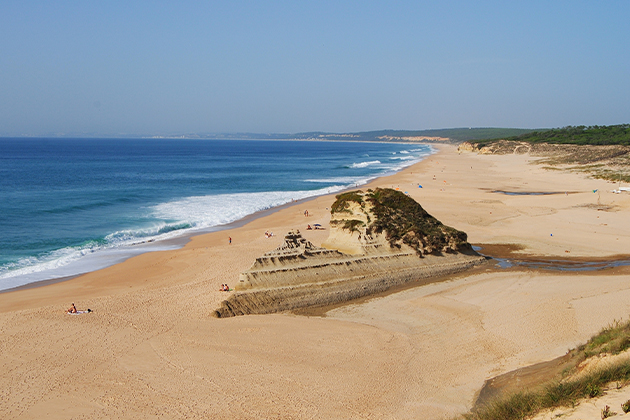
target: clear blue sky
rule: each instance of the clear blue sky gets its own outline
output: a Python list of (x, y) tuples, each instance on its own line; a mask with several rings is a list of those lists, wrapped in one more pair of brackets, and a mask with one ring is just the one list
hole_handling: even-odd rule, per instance
[(559, 127), (569, 125), (602, 125), (630, 123), (630, 1), (340, 1), (236, 1), (69, 1), (3, 0), (0, 10), (0, 135), (79, 133), (269, 132), (288, 133), (307, 131), (349, 132), (382, 129), (418, 129), (464, 127)]

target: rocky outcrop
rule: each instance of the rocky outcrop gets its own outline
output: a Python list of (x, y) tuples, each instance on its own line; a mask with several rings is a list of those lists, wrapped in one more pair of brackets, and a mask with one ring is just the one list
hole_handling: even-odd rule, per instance
[(378, 189), (374, 191), (341, 194), (332, 207), (330, 235), (321, 248), (307, 241), (297, 230), (288, 233), (280, 247), (258, 258), (250, 269), (240, 275), (234, 294), (214, 312), (217, 317), (278, 312), (306, 307), (331, 305), (384, 291), (401, 284), (412, 282), (426, 282), (435, 277), (465, 270), (485, 260), (471, 249), (464, 233), (443, 225), (427, 213), (412, 199), (397, 191)]
[(331, 234), (322, 246), (351, 254), (386, 254), (402, 252), (410, 252), (409, 248), (413, 249), (420, 256), (431, 254), (470, 252), (471, 248), (465, 233), (444, 225), (428, 213), (410, 197), (397, 190), (376, 188), (376, 190), (350, 192), (338, 195), (331, 211)]
[(498, 140), (498, 141), (483, 145), (479, 143), (469, 142), (464, 142), (458, 146), (458, 152), (474, 152), (480, 154), (526, 154), (541, 148), (531, 143), (519, 141)]
[(458, 152), (478, 152), (480, 146), (476, 143), (472, 143), (468, 141), (466, 141), (458, 145)]

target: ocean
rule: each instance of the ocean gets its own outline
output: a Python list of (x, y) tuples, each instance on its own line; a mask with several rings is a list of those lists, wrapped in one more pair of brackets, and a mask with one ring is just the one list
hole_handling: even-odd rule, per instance
[(180, 247), (193, 234), (223, 229), (247, 216), (291, 202), (362, 185), (375, 178), (393, 173), (420, 160), (434, 152), (430, 146), (417, 144), (301, 141), (154, 139), (0, 138), (0, 291), (34, 282), (77, 275), (108, 266), (143, 252)]

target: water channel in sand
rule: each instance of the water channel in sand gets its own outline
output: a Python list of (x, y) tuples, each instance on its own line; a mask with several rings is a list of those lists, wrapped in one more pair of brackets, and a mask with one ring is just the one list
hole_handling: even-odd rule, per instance
[[(626, 266), (630, 266), (630, 256), (622, 255), (606, 258), (595, 258), (591, 259), (583, 258), (570, 258), (564, 259), (555, 257), (529, 256), (525, 255), (519, 259), (511, 252), (515, 250), (515, 247), (510, 245), (476, 245), (472, 248), (480, 254), (495, 261), (498, 267), (504, 269), (515, 267), (522, 267), (526, 268), (559, 271), (595, 271), (610, 268)], [(506, 248), (500, 251), (500, 247)]]

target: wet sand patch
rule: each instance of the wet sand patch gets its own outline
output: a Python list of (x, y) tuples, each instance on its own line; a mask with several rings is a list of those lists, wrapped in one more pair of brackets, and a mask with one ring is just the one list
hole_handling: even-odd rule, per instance
[(478, 244), (473, 247), (479, 253), (496, 261), (499, 267), (504, 269), (516, 267), (545, 270), (578, 272), (599, 270), (630, 266), (630, 255), (624, 254), (620, 254), (607, 257), (574, 257), (562, 258), (520, 253), (524, 248), (521, 244)]

